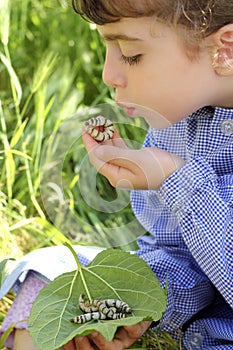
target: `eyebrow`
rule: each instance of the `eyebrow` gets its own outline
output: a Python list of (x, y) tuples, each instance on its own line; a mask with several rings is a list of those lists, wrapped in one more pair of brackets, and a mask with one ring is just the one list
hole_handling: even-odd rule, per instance
[(118, 40), (125, 41), (142, 41), (142, 39), (136, 37), (132, 37), (124, 34), (106, 34), (104, 35), (100, 34), (102, 38), (106, 41), (114, 41)]

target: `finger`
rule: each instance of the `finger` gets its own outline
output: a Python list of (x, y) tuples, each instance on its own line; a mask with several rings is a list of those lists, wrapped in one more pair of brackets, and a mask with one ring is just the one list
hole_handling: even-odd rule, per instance
[[(105, 176), (113, 187), (124, 189), (132, 190), (138, 187), (135, 187), (137, 183), (136, 175), (132, 172), (129, 170), (123, 167), (117, 166), (110, 163), (106, 163), (100, 167), (98, 171), (104, 176)], [(142, 180), (141, 178), (140, 181), (144, 181), (145, 183), (144, 179), (144, 175)]]
[[(141, 164), (144, 168), (145, 162), (154, 162), (158, 163), (159, 162), (160, 154), (160, 150), (158, 149), (149, 148), (137, 149), (131, 149), (127, 147), (123, 148), (120, 148), (109, 145), (103, 145), (103, 146), (99, 148), (96, 150), (96, 154), (98, 158), (106, 162), (108, 162), (115, 163), (117, 166), (117, 162), (127, 162), (126, 164), (131, 161), (132, 162), (139, 165)], [(162, 151), (164, 156), (166, 152)]]
[(88, 133), (83, 132), (82, 135), (83, 142), (86, 149), (87, 149), (88, 153), (93, 149), (99, 145), (99, 143), (92, 138)]
[(131, 338), (128, 333), (125, 327), (119, 327), (115, 335), (114, 342), (116, 349), (123, 348), (121, 349), (126, 349), (132, 345), (139, 337), (137, 338)]
[(103, 350), (122, 350), (125, 348), (121, 346), (123, 345), (117, 345), (114, 341), (108, 342), (100, 333), (96, 332), (92, 333), (90, 337), (91, 337), (92, 342), (96, 345), (98, 349)]
[(111, 141), (112, 141), (112, 145), (113, 145), (120, 148), (127, 148), (127, 147), (124, 141), (120, 136), (117, 130), (115, 128), (113, 137)]
[(83, 336), (85, 337), (76, 337), (74, 338), (75, 346), (76, 346), (75, 349), (78, 350), (93, 350), (95, 349), (91, 344), (87, 336)]
[(113, 138), (109, 140), (104, 141), (100, 143), (101, 142), (98, 142), (87, 133), (84, 130), (82, 133), (83, 142), (85, 146), (88, 151), (92, 149), (97, 146), (106, 144), (109, 145), (113, 145), (122, 148), (127, 148), (126, 144), (120, 136), (117, 130), (115, 129), (114, 131)]
[(97, 157), (96, 156), (96, 150), (102, 146), (96, 141), (88, 134), (84, 132), (83, 132), (82, 136), (84, 145), (88, 153), (89, 159), (91, 164), (99, 171), (99, 170), (103, 165), (104, 167), (105, 162)]
[(72, 340), (68, 342), (68, 343), (64, 345), (64, 349), (67, 350), (76, 350), (76, 346), (74, 341), (72, 338)]
[[(158, 149), (143, 148), (139, 150), (125, 149), (109, 146), (104, 146), (95, 150), (95, 154), (98, 159), (113, 165), (123, 168), (128, 169), (132, 174), (137, 175), (147, 175), (145, 170), (152, 167), (158, 171), (163, 172), (160, 161), (161, 156)], [(165, 152), (163, 152), (163, 157), (164, 156)]]
[(128, 163), (130, 162), (132, 163), (137, 160), (138, 162), (138, 158), (137, 155), (139, 151), (132, 150), (128, 148), (122, 148), (109, 145), (103, 145), (103, 146), (95, 150), (96, 155), (100, 160), (124, 167), (128, 167)]
[(143, 335), (148, 328), (150, 326), (151, 322), (142, 322), (140, 323), (132, 326), (126, 327), (119, 327), (112, 342), (108, 342), (100, 335), (96, 337), (94, 341), (96, 345), (98, 345), (99, 349), (104, 350), (120, 350), (127, 349), (139, 338)]
[(124, 328), (127, 332), (130, 338), (135, 339), (136, 339), (142, 336), (149, 327), (151, 324), (151, 322), (147, 321), (143, 321), (135, 325), (131, 326), (125, 326)]
[(118, 328), (118, 329), (113, 340), (114, 341), (109, 342), (99, 333), (95, 332), (90, 335), (92, 341), (99, 349), (104, 350), (121, 350), (126, 349), (131, 345), (139, 338), (142, 336), (149, 327), (151, 323), (151, 322), (144, 321), (132, 326), (128, 326)]
[(131, 345), (138, 339), (142, 336), (149, 327), (151, 323), (152, 322), (141, 322), (137, 324), (132, 326), (126, 326), (119, 328), (115, 336), (115, 340), (119, 345), (119, 341), (123, 346), (123, 348), (127, 348)]
[(112, 186), (119, 188), (126, 189), (132, 189), (136, 186), (138, 181), (143, 182), (143, 187), (147, 186), (147, 177), (143, 165), (140, 164), (140, 158), (135, 156), (140, 151), (127, 150), (110, 146), (103, 146), (93, 151), (94, 157), (89, 156), (91, 162), (101, 174), (108, 178)]

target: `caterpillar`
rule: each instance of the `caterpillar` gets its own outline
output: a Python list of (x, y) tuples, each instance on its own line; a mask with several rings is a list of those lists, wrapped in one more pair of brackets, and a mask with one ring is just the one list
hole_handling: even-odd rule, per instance
[(84, 295), (80, 294), (79, 299), (79, 306), (80, 310), (86, 313), (90, 312), (99, 311), (105, 314), (107, 314), (110, 310), (114, 313), (122, 312), (125, 313), (131, 313), (132, 311), (128, 304), (123, 301), (118, 300), (116, 299), (96, 300), (96, 299), (84, 301)]
[(115, 299), (98, 300), (96, 299), (84, 301), (84, 295), (80, 294), (79, 299), (79, 309), (85, 313), (81, 315), (74, 317), (70, 321), (74, 323), (83, 323), (87, 322), (91, 320), (104, 319), (114, 319), (125, 318), (127, 314), (131, 313), (132, 311), (128, 304), (122, 301)]
[(96, 141), (102, 142), (108, 140), (112, 138), (114, 133), (114, 127), (112, 122), (104, 117), (100, 115), (99, 116), (91, 118), (90, 119), (86, 121), (84, 128), (85, 132), (86, 132), (92, 136)]
[(117, 319), (124, 318), (127, 316), (123, 313), (114, 313), (110, 319), (106, 314), (104, 314), (101, 312), (89, 312), (75, 317), (70, 320), (73, 323), (82, 324), (88, 322), (92, 320), (100, 320), (113, 319), (111, 320)]

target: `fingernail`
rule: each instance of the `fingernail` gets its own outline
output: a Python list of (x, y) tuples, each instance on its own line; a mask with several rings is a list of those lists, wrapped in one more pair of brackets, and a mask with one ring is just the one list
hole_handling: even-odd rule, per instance
[(77, 343), (81, 343), (83, 341), (84, 337), (76, 337), (76, 339), (75, 339)]
[(93, 332), (92, 335), (92, 337), (96, 337), (100, 334), (97, 332)]

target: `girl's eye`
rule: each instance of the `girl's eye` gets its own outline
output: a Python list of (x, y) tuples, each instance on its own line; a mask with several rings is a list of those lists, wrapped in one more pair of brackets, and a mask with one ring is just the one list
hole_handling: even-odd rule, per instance
[(141, 56), (140, 54), (133, 56), (124, 56), (122, 53), (121, 58), (125, 64), (126, 63), (130, 65), (130, 66), (138, 64), (140, 62)]

